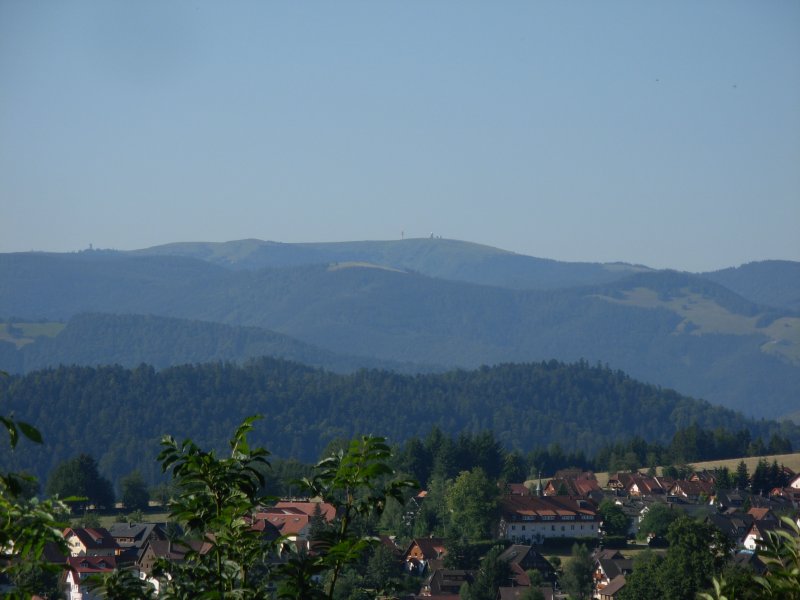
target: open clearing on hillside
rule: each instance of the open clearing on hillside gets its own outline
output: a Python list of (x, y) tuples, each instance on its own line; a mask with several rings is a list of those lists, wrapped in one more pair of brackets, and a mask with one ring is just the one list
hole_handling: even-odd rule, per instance
[(19, 348), (34, 341), (34, 338), (45, 336), (48, 337), (54, 337), (60, 333), (65, 327), (65, 323), (53, 322), (14, 322), (12, 323), (0, 323), (0, 341), (5, 341), (14, 344)]
[(676, 333), (683, 332), (694, 335), (711, 334), (750, 335), (762, 335), (769, 339), (761, 347), (762, 352), (776, 355), (795, 363), (800, 363), (800, 317), (783, 317), (775, 320), (764, 326), (759, 326), (763, 315), (747, 316), (734, 313), (721, 306), (713, 300), (684, 288), (682, 296), (663, 299), (657, 291), (645, 288), (635, 288), (624, 293), (624, 299), (605, 296), (598, 296), (607, 301), (624, 305), (648, 308), (664, 308), (681, 316), (683, 320), (676, 329)]
[[(731, 472), (735, 471), (740, 461), (744, 460), (750, 474), (752, 474), (756, 467), (759, 460), (764, 459), (770, 464), (774, 461), (793, 470), (795, 473), (800, 472), (800, 452), (777, 455), (771, 455), (760, 457), (746, 457), (730, 459), (725, 459), (692, 463), (692, 466), (697, 470), (727, 467)], [(596, 473), (600, 487), (606, 487), (609, 476), (607, 472)], [(657, 472), (661, 474), (663, 468), (659, 467)]]

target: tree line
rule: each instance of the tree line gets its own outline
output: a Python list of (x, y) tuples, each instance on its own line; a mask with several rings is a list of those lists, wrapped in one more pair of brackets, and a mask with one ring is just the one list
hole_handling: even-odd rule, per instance
[[(488, 430), (504, 452), (510, 453), (508, 469), (520, 464), (522, 470), (552, 471), (562, 466), (583, 466), (601, 469), (619, 464), (649, 466), (653, 459), (691, 460), (740, 453), (745, 444), (763, 448), (796, 446), (800, 441), (800, 428), (789, 422), (760, 421), (638, 381), (605, 366), (552, 361), (413, 375), (370, 369), (342, 375), (283, 360), (263, 358), (241, 366), (225, 363), (187, 365), (159, 370), (143, 365), (133, 369), (118, 367), (60, 367), (0, 379), (4, 410), (28, 421), (36, 421), (45, 438), (44, 447), (0, 458), (7, 467), (28, 471), (44, 480), (59, 461), (84, 453), (95, 457), (101, 470), (118, 486), (120, 478), (136, 470), (151, 484), (161, 479), (157, 469), (146, 457), (156, 454), (160, 436), (168, 431), (213, 447), (224, 447), (226, 432), (248, 414), (265, 414), (266, 426), (256, 434), (258, 443), (269, 445), (277, 456), (310, 464), (332, 443), (366, 431), (381, 434), (395, 447), (415, 438), (422, 440), (436, 428), (447, 438), (464, 434), (488, 443), (480, 437)], [(430, 461), (422, 457), (418, 462), (441, 461), (443, 469), (462, 460), (446, 443)], [(488, 474), (498, 465), (486, 465)]]

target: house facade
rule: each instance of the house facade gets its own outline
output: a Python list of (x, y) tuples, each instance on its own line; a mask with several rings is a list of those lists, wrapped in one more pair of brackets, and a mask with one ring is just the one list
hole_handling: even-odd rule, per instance
[(66, 578), (68, 600), (95, 600), (101, 597), (92, 593), (85, 584), (85, 580), (91, 575), (111, 572), (117, 567), (116, 558), (113, 556), (74, 556), (67, 559), (68, 567)]
[(86, 556), (116, 556), (119, 552), (120, 548), (109, 532), (104, 528), (66, 528), (62, 534), (67, 543), (71, 557)]
[(601, 519), (593, 505), (587, 501), (564, 496), (536, 497), (506, 496), (500, 501), (501, 515), (498, 533), (500, 538), (523, 544), (538, 544), (549, 538), (596, 538), (600, 536), (600, 527)]

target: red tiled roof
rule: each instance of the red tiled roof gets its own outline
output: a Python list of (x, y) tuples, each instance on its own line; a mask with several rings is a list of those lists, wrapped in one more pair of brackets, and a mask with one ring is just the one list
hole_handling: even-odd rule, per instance
[(116, 559), (112, 556), (80, 556), (78, 557), (71, 557), (67, 559), (68, 563), (70, 569), (78, 573), (92, 573), (109, 572), (116, 568)]
[(587, 502), (564, 496), (547, 496), (543, 497), (527, 496), (504, 496), (499, 503), (504, 514), (509, 515), (532, 516), (565, 516), (580, 515), (596, 517), (596, 510), (590, 506)]
[(66, 528), (61, 535), (66, 539), (71, 535), (75, 535), (88, 550), (109, 549), (117, 549), (118, 545), (116, 541), (105, 528)]
[(303, 531), (309, 524), (311, 517), (300, 510), (289, 507), (277, 509), (268, 509), (259, 512), (254, 515), (254, 519), (259, 520), (263, 520), (274, 526), (282, 535), (296, 535)]
[(751, 515), (756, 521), (760, 521), (765, 519), (769, 517), (773, 520), (775, 520), (771, 514), (771, 510), (768, 508), (755, 508), (755, 507), (748, 510), (747, 514)]
[(327, 522), (332, 522), (336, 516), (336, 508), (332, 504), (324, 502), (302, 501), (280, 501), (275, 504), (275, 508), (294, 508), (299, 510), (311, 517), (314, 516), (317, 507), (319, 507), (320, 512)]

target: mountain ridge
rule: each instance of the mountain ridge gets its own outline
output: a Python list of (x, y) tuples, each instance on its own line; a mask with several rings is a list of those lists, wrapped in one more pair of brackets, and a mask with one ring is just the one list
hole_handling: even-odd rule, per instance
[[(638, 378), (753, 414), (778, 417), (796, 410), (796, 389), (800, 389), (800, 318), (795, 311), (758, 305), (701, 275), (664, 270), (630, 273), (616, 280), (559, 289), (519, 289), (435, 277), (385, 264), (375, 269), (357, 261), (235, 271), (194, 257), (85, 252), (71, 255), (0, 255), (0, 316), (66, 320), (79, 313), (133, 313), (267, 329), (336, 355), (372, 358), (396, 363), (471, 368), (486, 364), (557, 359), (608, 363)], [(443, 240), (422, 240), (419, 244), (435, 250)]]

